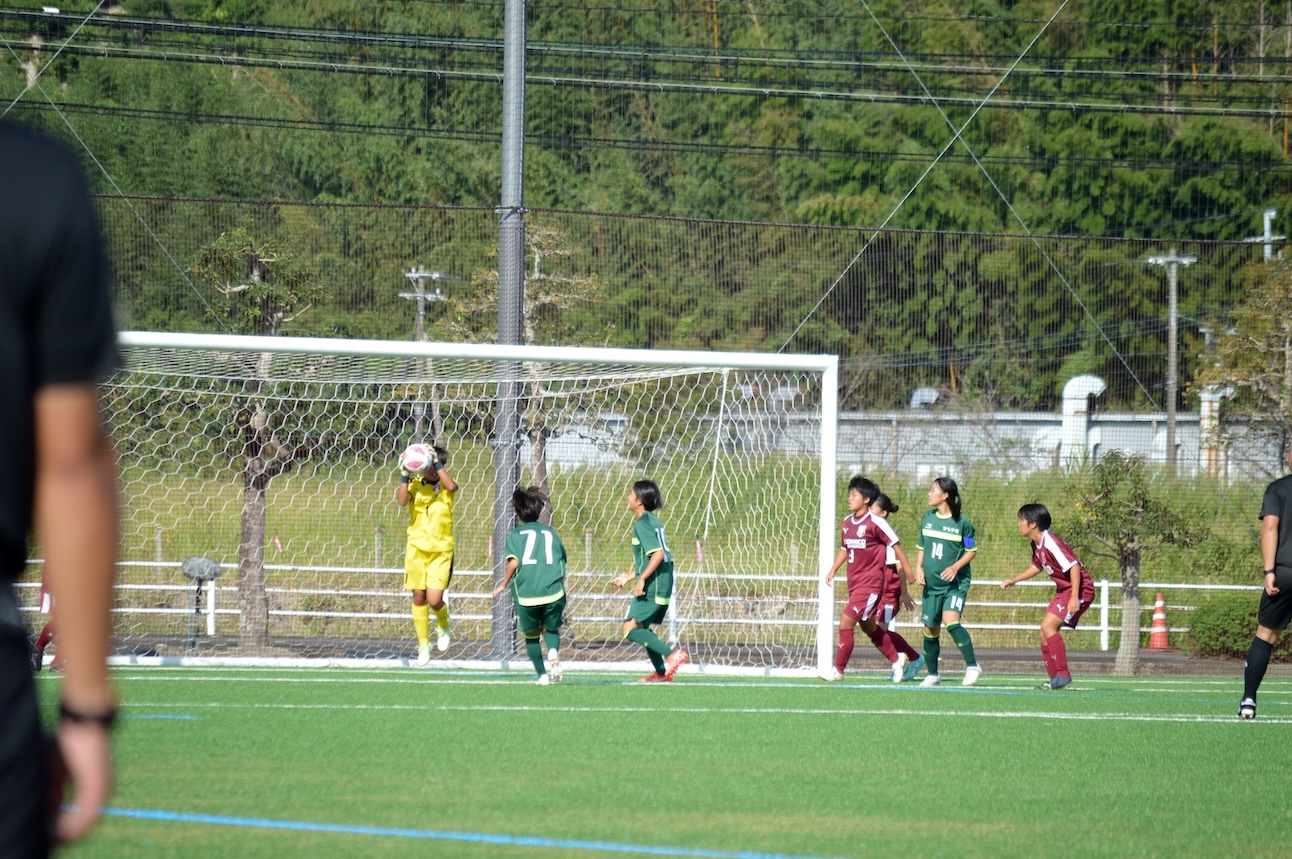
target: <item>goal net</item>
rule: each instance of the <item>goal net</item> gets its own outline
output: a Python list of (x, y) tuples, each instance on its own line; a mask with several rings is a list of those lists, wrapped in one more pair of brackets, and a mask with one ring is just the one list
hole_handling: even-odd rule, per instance
[[(446, 467), (456, 480), (454, 576), (448, 592), (454, 640), (434, 664), (494, 664), (521, 656), (507, 596), (495, 602), (489, 595), (502, 565), (495, 547), (495, 486), (514, 486), (498, 469), (516, 461), (520, 485), (544, 485), (552, 500), (551, 522), (569, 553), (568, 602), (562, 647), (566, 663), (644, 664), (644, 652), (619, 636), (629, 597), (609, 581), (631, 568), (629, 486), (640, 478), (656, 480), (665, 500), (661, 513), (677, 570), (674, 599), (660, 636), (685, 644), (702, 670), (817, 669), (830, 652), (833, 595), (819, 581), (832, 560), (835, 540), (836, 361), (835, 357), (124, 333), (121, 342), (126, 368), (105, 384), (103, 395), (121, 466), (122, 554), (115, 613), (118, 651), (136, 656), (358, 660), (370, 664), (408, 661), (416, 652), (407, 593), (402, 587), (407, 512), (395, 504), (399, 453), (408, 443), (443, 437), (450, 451)], [(497, 419), (508, 403), (520, 426), (513, 438), (498, 438)]]

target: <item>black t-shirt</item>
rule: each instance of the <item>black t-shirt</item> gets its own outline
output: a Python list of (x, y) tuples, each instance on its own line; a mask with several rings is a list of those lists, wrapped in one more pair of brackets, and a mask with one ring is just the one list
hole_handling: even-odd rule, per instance
[(1279, 517), (1278, 530), (1278, 539), (1275, 560), (1276, 567), (1292, 569), (1292, 475), (1271, 482), (1265, 492), (1259, 516), (1263, 520), (1266, 516), (1273, 515)]
[(14, 580), (24, 567), (27, 537), (31, 525), (34, 460), (33, 398), (36, 391), (50, 384), (94, 382), (116, 367), (118, 362), (112, 318), (107, 266), (96, 219), (81, 172), (73, 157), (63, 148), (31, 132), (0, 122), (0, 452), (0, 580)]

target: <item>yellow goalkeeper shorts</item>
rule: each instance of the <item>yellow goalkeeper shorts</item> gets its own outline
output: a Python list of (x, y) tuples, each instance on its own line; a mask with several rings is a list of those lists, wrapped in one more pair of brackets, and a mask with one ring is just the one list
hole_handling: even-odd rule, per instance
[(404, 588), (410, 590), (444, 591), (448, 588), (453, 572), (453, 553), (423, 551), (410, 545), (406, 548)]

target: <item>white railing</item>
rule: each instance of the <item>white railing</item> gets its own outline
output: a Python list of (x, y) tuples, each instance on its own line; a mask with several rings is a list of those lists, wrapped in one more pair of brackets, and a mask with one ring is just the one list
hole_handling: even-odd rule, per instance
[[(818, 619), (714, 617), (689, 617), (684, 603), (700, 599), (710, 603), (764, 601), (815, 606), (817, 577), (804, 575), (765, 576), (708, 573), (691, 576), (713, 581), (798, 583), (800, 596), (770, 594), (760, 597), (709, 595), (684, 599), (677, 626), (717, 624), (748, 625), (817, 626)], [(1097, 597), (1079, 628), (1068, 634), (1081, 636), (1098, 635), (1099, 650), (1109, 650), (1111, 632), (1120, 632), (1120, 623), (1112, 623), (1112, 613), (1121, 611), (1121, 601), (1112, 599), (1112, 590), (1120, 590), (1121, 582), (1096, 581)], [(1020, 581), (1015, 587), (1047, 591), (1046, 599), (1035, 601), (992, 599), (984, 597), (1006, 595), (999, 588), (1000, 580), (976, 579), (966, 608), (1045, 610), (1054, 585), (1047, 581)], [(227, 584), (212, 581), (204, 582), (201, 606), (207, 636), (215, 636), (217, 616), (238, 617), (237, 587), (232, 580), (235, 570), (229, 564)], [(612, 604), (616, 607), (608, 613), (580, 614), (580, 623), (617, 623), (623, 619), (624, 593), (594, 593), (573, 583), (582, 580), (608, 581), (614, 574), (607, 572), (570, 572), (571, 591), (582, 603)], [(387, 588), (266, 587), (268, 594), (284, 596), (342, 596), (405, 599), (408, 593), (397, 585)], [(1260, 591), (1260, 585), (1204, 584), (1141, 582), (1141, 613), (1151, 614), (1156, 592)], [(302, 617), (399, 620), (407, 619), (406, 610), (388, 612), (292, 609), (270, 609), (270, 617)], [(403, 570), (377, 567), (340, 567), (265, 564), (266, 572), (387, 575), (397, 582)], [(485, 586), (482, 590), (455, 588), (453, 594), (459, 600), (490, 600), (492, 572), (488, 570), (458, 570), (454, 578), (481, 581)], [(117, 584), (119, 593), (195, 594), (194, 584)], [(182, 607), (116, 606), (113, 610), (116, 615), (192, 615), (191, 605)], [(974, 622), (970, 610), (964, 626), (970, 629), (1028, 631), (1037, 629), (1039, 620), (1029, 623)], [(122, 562), (121, 568), (180, 569), (180, 562)], [(1196, 605), (1177, 601), (1166, 603), (1168, 618), (1195, 610)], [(459, 620), (488, 622), (492, 617), (489, 612), (454, 612)], [(920, 629), (919, 618), (899, 617), (893, 625), (896, 629)], [(20, 598), (23, 611), (36, 613), (38, 600), (33, 592), (31, 598)], [(13, 586), (20, 592), (39, 590), (39, 581), (20, 581)], [(1188, 633), (1189, 625), (1168, 625), (1168, 634)], [(1152, 632), (1141, 621), (1140, 632)]]

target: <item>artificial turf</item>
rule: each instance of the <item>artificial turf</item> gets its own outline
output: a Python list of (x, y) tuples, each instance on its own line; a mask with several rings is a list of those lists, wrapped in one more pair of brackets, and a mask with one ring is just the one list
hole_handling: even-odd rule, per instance
[[(564, 684), (538, 688), (522, 673), (188, 667), (121, 669), (115, 675), (125, 706), (116, 737), (118, 780), (111, 807), (92, 839), (65, 852), (66, 857), (357, 857), (406, 856), (593, 857), (630, 855), (835, 857), (873, 855), (1010, 857), (1076, 852), (1084, 856), (1285, 856), (1292, 808), (1282, 788), (1292, 736), (1292, 680), (1267, 679), (1255, 723), (1236, 720), (1239, 678), (1080, 678), (1061, 693), (1033, 690), (1038, 678), (986, 677), (976, 688), (895, 686), (879, 675), (851, 676), (844, 682), (680, 676), (673, 684), (638, 685), (624, 675), (568, 671)], [(42, 697), (52, 701), (55, 681), (42, 677)]]

